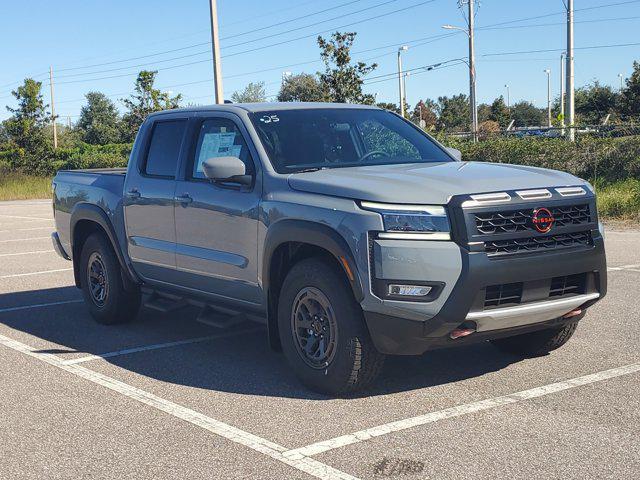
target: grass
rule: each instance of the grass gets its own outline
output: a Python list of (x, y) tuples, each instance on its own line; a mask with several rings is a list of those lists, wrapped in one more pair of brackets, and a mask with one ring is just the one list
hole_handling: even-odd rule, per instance
[[(640, 180), (631, 178), (620, 182), (606, 184), (599, 182), (596, 186), (598, 198), (598, 209), (601, 218), (607, 220), (619, 220), (636, 223), (640, 223)], [(51, 198), (51, 178), (47, 177), (14, 173), (0, 168), (0, 200), (15, 200), (45, 198)]]
[(46, 198), (51, 198), (51, 178), (47, 177), (14, 173), (4, 170), (0, 170), (0, 200), (16, 200)]
[(640, 223), (640, 180), (631, 178), (626, 180), (609, 184), (597, 184), (596, 189), (598, 200), (598, 210), (601, 218), (608, 220), (615, 220), (630, 221), (636, 223)]

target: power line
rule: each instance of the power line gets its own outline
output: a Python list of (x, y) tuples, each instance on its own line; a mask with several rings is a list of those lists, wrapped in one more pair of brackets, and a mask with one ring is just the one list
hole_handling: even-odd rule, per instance
[[(367, 18), (327, 30), (290, 39), (267, 45), (265, 45), (251, 49), (221, 56), (226, 58), (269, 48), (307, 38), (353, 25), (362, 23), (387, 16), (398, 13), (427, 4), (435, 2), (437, 0), (428, 0), (413, 5), (382, 14)], [(59, 84), (66, 84), (87, 82), (124, 77), (136, 74), (139, 72), (129, 72), (123, 74), (113, 75), (95, 78), (89, 78), (57, 82)], [(161, 68), (156, 70), (160, 71), (183, 67), (197, 64), (210, 62), (212, 59), (205, 59)], [(134, 68), (140, 66), (146, 66), (147, 64), (129, 66), (128, 68)]]
[[(509, 26), (487, 27), (478, 28), (475, 30), (492, 30), (515, 29), (537, 27), (560, 26), (565, 26), (567, 22), (559, 22), (555, 23), (534, 24), (524, 25), (513, 25)], [(619, 21), (639, 19), (640, 16), (628, 16), (626, 17), (604, 18), (600, 19), (586, 20), (576, 21), (573, 23), (598, 23), (612, 21)]]
[[(58, 69), (56, 70), (60, 72), (78, 70), (116, 64), (120, 63), (163, 55), (169, 53), (173, 53), (203, 46), (208, 46), (212, 43), (209, 41), (189, 45), (182, 47), (153, 53), (144, 55), (117, 60), (88, 65)], [(316, 15), (337, 8), (361, 1), (363, 0), (354, 0), (332, 8), (309, 13), (303, 17), (298, 17), (294, 19), (276, 23), (254, 30), (247, 31), (234, 35), (222, 38), (224, 40), (238, 36), (252, 33), (288, 23), (291, 21)], [(357, 11), (336, 18), (339, 18), (361, 12)], [(391, 0), (384, 3), (390, 3), (398, 0)], [(87, 72), (87, 74), (94, 73), (100, 72)], [(262, 40), (261, 38), (252, 41)], [(199, 52), (200, 54), (208, 52)], [(375, 6), (367, 8), (375, 8)], [(179, 58), (186, 58), (184, 57), (176, 57)]]
[[(341, 15), (309, 24), (284, 31), (245, 41), (226, 46), (225, 48), (231, 48), (244, 45), (271, 38), (297, 31), (304, 30), (304, 29), (322, 24), (367, 11), (386, 5), (397, 2), (399, 0), (386, 0), (386, 1), (352, 12)], [(342, 28), (341, 26), (336, 28)], [(251, 31), (246, 33), (252, 33)]]
[[(400, 44), (409, 44), (413, 48), (417, 48), (451, 36), (458, 35), (458, 33), (446, 33), (424, 37), (407, 41), (394, 43), (381, 46), (353, 52), (353, 54), (360, 54), (380, 50), (387, 48), (395, 47)], [(229, 79), (277, 70), (281, 70), (293, 67), (318, 63), (323, 60), (317, 58), (314, 60), (306, 61), (273, 67), (230, 75), (224, 76), (223, 79)], [(207, 79), (188, 82), (160, 87), (162, 89), (171, 88), (209, 82), (213, 79), (208, 77)], [(384, 56), (395, 53), (395, 49), (384, 54), (362, 59), (359, 61), (367, 61), (383, 57)], [(119, 93), (106, 95), (108, 97), (115, 97), (128, 94), (132, 92)], [(65, 100), (56, 103), (66, 103), (79, 101), (83, 101), (83, 99)]]
[(280, 26), (299, 20), (324, 13), (356, 3), (363, 1), (361, 0), (353, 0), (348, 2), (329, 8), (287, 20), (279, 22), (259, 28), (224, 37), (220, 40), (224, 40), (238, 37), (247, 35), (253, 33), (266, 30), (278, 26)]
[[(538, 53), (557, 52), (561, 52), (566, 50), (564, 47), (559, 49), (543, 49), (523, 51), (500, 52), (485, 54), (481, 55), (484, 57), (498, 56), (505, 55), (514, 55), (523, 54)], [(575, 47), (575, 50), (587, 50), (591, 49), (614, 48), (621, 47), (636, 46), (640, 45), (640, 42), (636, 43), (613, 44), (605, 45), (600, 45), (580, 47)]]

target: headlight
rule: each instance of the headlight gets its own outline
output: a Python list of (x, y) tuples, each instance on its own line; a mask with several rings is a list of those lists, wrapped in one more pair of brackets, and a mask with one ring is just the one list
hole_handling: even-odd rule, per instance
[(385, 233), (379, 234), (380, 238), (410, 239), (450, 240), (450, 227), (446, 212), (443, 206), (419, 205), (400, 205), (369, 202), (361, 202), (361, 208), (374, 211), (382, 215)]

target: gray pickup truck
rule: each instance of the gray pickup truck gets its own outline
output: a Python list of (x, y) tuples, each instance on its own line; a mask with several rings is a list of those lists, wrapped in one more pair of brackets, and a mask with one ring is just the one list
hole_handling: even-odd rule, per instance
[(135, 317), (143, 301), (199, 305), (206, 312), (220, 312), (266, 323), (270, 346), (283, 351), (295, 374), (312, 389), (333, 394), (344, 394), (369, 385), (380, 371), (385, 355), (419, 355), (430, 349), (488, 341), (501, 349), (522, 356), (543, 355), (567, 342), (586, 310), (606, 294), (606, 264), (602, 229), (598, 220), (592, 185), (567, 173), (523, 166), (460, 161), (460, 152), (446, 148), (411, 123), (390, 112), (373, 107), (337, 104), (287, 104), (234, 104), (166, 111), (150, 115), (139, 131), (126, 170), (59, 171), (53, 182), (55, 221), (54, 246), (60, 255), (73, 261), (76, 286), (80, 287), (92, 316), (101, 323), (127, 322)]

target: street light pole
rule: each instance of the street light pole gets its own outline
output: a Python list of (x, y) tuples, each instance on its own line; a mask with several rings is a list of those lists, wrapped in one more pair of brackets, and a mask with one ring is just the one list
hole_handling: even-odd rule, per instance
[(210, 9), (211, 31), (212, 52), (213, 58), (214, 84), (214, 92), (215, 90), (214, 98), (216, 104), (223, 104), (224, 102), (222, 77), (221, 66), (220, 50), (218, 38), (219, 34), (217, 12), (217, 0), (209, 0)]
[(405, 100), (404, 83), (402, 67), (402, 60), (401, 56), (402, 52), (408, 50), (408, 46), (404, 45), (398, 49), (397, 57), (398, 67), (399, 94), (399, 99), (401, 116), (405, 118)]
[(507, 84), (505, 84), (506, 91), (507, 95), (506, 99), (507, 101), (506, 103), (507, 109), (511, 110), (510, 109), (510, 86)]
[(55, 110), (54, 89), (53, 70), (51, 65), (50, 68), (50, 88), (51, 110), (51, 115), (53, 134), (53, 145), (54, 149), (57, 149), (58, 143), (57, 134), (56, 117)]
[(624, 88), (623, 83), (623, 74), (621, 73), (619, 73), (618, 76), (620, 80), (620, 92), (622, 92)]
[(568, 118), (568, 124), (569, 128), (567, 138), (571, 141), (575, 141), (575, 131), (574, 127), (575, 119), (575, 102), (574, 79), (574, 0), (567, 0), (567, 53), (566, 64), (567, 68), (566, 75), (566, 107)]
[(565, 53), (563, 52), (560, 57), (560, 114), (561, 134), (565, 136), (565, 117), (565, 87), (564, 83), (565, 81), (564, 77), (565, 61)]
[(551, 69), (547, 69), (543, 71), (547, 74), (547, 99), (548, 121), (548, 127), (552, 127), (551, 110)]

